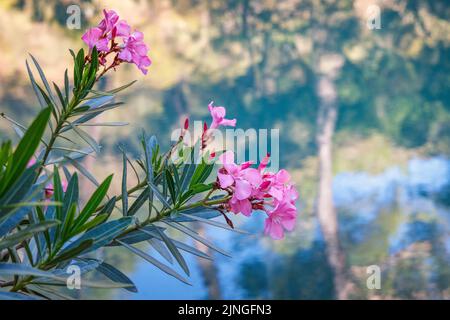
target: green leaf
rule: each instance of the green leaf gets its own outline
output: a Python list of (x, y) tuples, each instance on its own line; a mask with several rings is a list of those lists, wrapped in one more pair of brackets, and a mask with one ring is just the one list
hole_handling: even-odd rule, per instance
[(87, 222), (81, 227), (77, 230), (78, 232), (79, 233), (90, 230), (100, 224), (106, 221), (110, 215), (111, 214), (105, 213), (103, 214), (99, 214), (89, 221)]
[(115, 94), (131, 86), (136, 82), (138, 81), (136, 80), (134, 80), (129, 83), (114, 89), (106, 92), (110, 93), (108, 94)]
[(0, 251), (9, 247), (15, 246), (17, 244), (34, 236), (36, 233), (44, 231), (60, 223), (59, 221), (55, 220), (48, 220), (50, 221), (39, 222), (41, 223), (34, 224), (24, 229), (4, 238), (0, 243)]
[(128, 202), (127, 183), (127, 161), (125, 153), (123, 153), (123, 166), (122, 185), (122, 211), (124, 216), (127, 216), (128, 214)]
[(163, 244), (163, 242), (153, 237), (147, 240), (147, 241), (159, 254), (171, 264), (173, 263), (173, 258), (172, 254), (168, 251), (167, 247)]
[(54, 85), (55, 90), (57, 93), (61, 106), (63, 110), (66, 109), (66, 103), (65, 98), (64, 98), (60, 89), (57, 85), (57, 84), (53, 82), (53, 87)]
[(113, 196), (106, 204), (103, 208), (99, 213), (100, 214), (108, 214), (108, 216), (110, 216), (115, 206), (116, 200), (116, 196)]
[(191, 285), (191, 283), (186, 279), (180, 275), (175, 271), (171, 268), (162, 263), (153, 257), (147, 254), (141, 250), (134, 247), (126, 243), (119, 240), (115, 240), (123, 246), (128, 249), (132, 252), (144, 259), (158, 268), (162, 271), (189, 285)]
[[(172, 239), (170, 239), (177, 248), (184, 251), (197, 256), (208, 260), (213, 260), (210, 256), (194, 247), (188, 245), (182, 242)], [(149, 236), (153, 236), (153, 238), (160, 240), (158, 241), (163, 241), (160, 235), (155, 231), (148, 226), (140, 229), (146, 229), (147, 233), (145, 233)], [(131, 242), (131, 240), (135, 240), (136, 239), (126, 238), (120, 239), (125, 242), (126, 239), (128, 244), (140, 242), (140, 241)], [(134, 236), (137, 238), (138, 235)]]
[(199, 183), (194, 185), (189, 189), (193, 191), (192, 195), (193, 195), (207, 191), (211, 190), (213, 186), (212, 184), (207, 184)]
[(38, 85), (36, 83), (36, 85), (38, 89), (41, 93), (44, 99), (47, 106), (51, 107), (51, 110), (54, 117), (57, 122), (58, 120), (59, 110), (58, 110), (56, 105), (54, 105), (43, 89)]
[(66, 106), (69, 102), (70, 96), (70, 85), (68, 75), (68, 71), (69, 70), (65, 69), (64, 78), (64, 84), (65, 98)]
[(0, 187), (0, 196), (3, 195), (4, 190), (8, 188), (13, 181), (17, 180), (24, 171), (29, 161), (32, 157), (37, 148), (44, 133), (48, 122), (50, 118), (50, 108), (46, 108), (40, 112), (27, 131), (19, 143), (13, 155), (12, 164), (7, 170), (4, 178)]
[(66, 239), (69, 234), (71, 227), (75, 217), (77, 208), (77, 204), (76, 202), (72, 202), (72, 203), (68, 209), (64, 212), (65, 216), (63, 221), (63, 225), (61, 234), (63, 239)]
[(64, 250), (69, 250), (76, 247), (86, 240), (91, 239), (94, 241), (94, 245), (84, 252), (85, 253), (95, 250), (103, 246), (107, 245), (122, 232), (132, 223), (133, 219), (130, 217), (125, 217), (120, 219), (104, 223), (99, 225), (83, 234), (82, 236), (67, 246)]
[(104, 92), (95, 90), (91, 90), (92, 94), (93, 92), (95, 96), (99, 96), (112, 95), (117, 93), (129, 87), (134, 84), (138, 80), (134, 80), (127, 84), (114, 89), (109, 91)]
[(100, 147), (97, 143), (94, 138), (93, 138), (87, 133), (83, 130), (79, 128), (71, 123), (70, 125), (75, 132), (76, 133), (87, 143), (91, 146), (96, 153), (100, 153)]
[(113, 175), (108, 176), (96, 190), (88, 201), (78, 217), (77, 218), (74, 223), (74, 225), (71, 231), (76, 232), (90, 217), (93, 214), (104, 198), (108, 190), (112, 180)]
[(42, 69), (37, 61), (34, 57), (34, 56), (30, 54), (31, 57), (37, 69), (43, 83), (45, 87), (49, 97), (52, 103), (56, 106), (56, 103), (50, 86), (48, 82)]
[[(37, 176), (37, 169), (40, 164), (36, 164), (31, 167), (26, 169), (24, 173), (16, 180), (13, 183), (6, 192), (0, 199), (0, 207), (4, 208), (9, 205), (17, 204), (24, 201), (28, 195), (31, 188)], [(13, 210), (0, 210), (0, 218), (8, 214), (12, 213)]]
[(216, 221), (203, 218), (195, 215), (190, 215), (180, 212), (177, 213), (190, 219), (192, 219), (198, 221), (217, 227), (232, 231), (243, 234), (249, 234), (249, 233), (243, 230), (238, 229), (230, 227), (229, 225), (221, 223)]
[(177, 196), (175, 189), (175, 185), (171, 174), (170, 171), (166, 169), (165, 171), (165, 175), (167, 183), (167, 184), (173, 204), (176, 204)]
[[(23, 276), (32, 276), (46, 278), (58, 281), (66, 285), (67, 281), (67, 277), (58, 274), (65, 274), (65, 270), (63, 273), (45, 271), (22, 264), (16, 263), (0, 263), (0, 275), (7, 275), (14, 276), (12, 275)], [(83, 278), (82, 285), (86, 287), (99, 288), (118, 288), (131, 287), (131, 285), (126, 283), (109, 283), (97, 281), (92, 281), (84, 279)], [(36, 284), (45, 283), (38, 280), (42, 279), (36, 279), (31, 283)], [(54, 285), (56, 284), (51, 282), (47, 285)]]
[(27, 290), (31, 291), (40, 295), (45, 297), (50, 300), (75, 300), (74, 298), (68, 295), (66, 295), (58, 291), (53, 289), (48, 286), (44, 286), (32, 284), (28, 284), (27, 286)]
[(165, 207), (170, 209), (170, 205), (166, 199), (159, 190), (153, 183), (148, 181), (148, 185), (151, 189), (155, 195), (163, 205)]
[[(189, 269), (185, 260), (174, 244), (171, 240), (164, 232), (159, 229), (156, 229), (156, 230), (163, 240), (169, 250), (175, 258), (185, 273), (186, 273), (189, 277), (190, 273)], [(143, 231), (145, 232), (145, 228)]]
[[(54, 191), (53, 196), (56, 202), (63, 202), (63, 190), (58, 168), (54, 165), (53, 185)], [(57, 207), (56, 210), (56, 217), (59, 221), (63, 221), (63, 214), (62, 207)]]
[(73, 160), (73, 159), (66, 156), (65, 157), (76, 169), (96, 186), (98, 187), (100, 185), (93, 175), (77, 161)]
[(77, 173), (74, 173), (70, 179), (65, 193), (64, 195), (62, 211), (63, 213), (63, 218), (69, 208), (72, 204), (73, 203), (78, 203), (79, 194), (78, 177)]
[(37, 86), (34, 76), (28, 63), (28, 61), (26, 61), (26, 66), (29, 78), (32, 85), (33, 90), (35, 94), (38, 99), (40, 106), (43, 108), (47, 107), (47, 104), (46, 104), (40, 91)]
[(75, 58), (74, 77), (75, 86), (77, 91), (77, 94), (79, 94), (80, 87), (82, 79), (84, 67), (84, 50), (80, 49), (77, 54)]
[(129, 125), (129, 123), (127, 122), (100, 122), (96, 123), (86, 123), (74, 124), (77, 126), (85, 126), (102, 127), (116, 127)]
[(149, 194), (150, 192), (148, 187), (142, 191), (142, 192), (136, 199), (130, 207), (128, 211), (128, 216), (132, 216), (136, 214), (136, 213), (145, 203), (149, 196)]
[(106, 277), (115, 282), (130, 284), (132, 286), (125, 288), (128, 291), (136, 293), (138, 291), (136, 287), (132, 281), (123, 273), (108, 263), (102, 262), (97, 269), (100, 272), (106, 276)]
[(79, 256), (81, 254), (92, 246), (94, 242), (94, 240), (90, 239), (88, 239), (81, 242), (75, 247), (65, 250), (58, 255), (53, 259), (52, 260), (52, 264), (56, 265), (57, 264), (64, 261), (72, 259)]
[(229, 253), (218, 247), (206, 239), (200, 236), (195, 232), (187, 227), (179, 223), (175, 222), (174, 223), (163, 220), (162, 219), (163, 222), (176, 229), (184, 233), (194, 239), (200, 242), (206, 246), (226, 256), (231, 257)]

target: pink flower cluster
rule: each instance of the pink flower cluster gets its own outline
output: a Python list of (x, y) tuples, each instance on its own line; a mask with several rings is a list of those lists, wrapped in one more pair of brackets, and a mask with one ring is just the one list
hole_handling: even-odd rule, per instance
[(120, 20), (116, 12), (112, 10), (103, 10), (104, 17), (96, 27), (88, 29), (81, 39), (92, 49), (95, 46), (99, 52), (99, 58), (100, 64), (105, 65), (107, 56), (113, 53), (116, 54), (112, 63), (107, 69), (114, 68), (122, 62), (134, 63), (144, 74), (147, 74), (147, 68), (151, 65), (151, 61), (147, 54), (148, 52), (148, 47), (143, 41), (144, 36), (142, 32), (136, 30), (132, 31), (130, 25), (124, 20)]
[[(295, 226), (297, 215), (297, 209), (295, 203), (298, 197), (298, 193), (291, 182), (289, 173), (283, 169), (276, 173), (266, 172), (265, 169), (269, 161), (269, 156), (265, 157), (261, 163), (257, 168), (253, 168), (251, 162), (247, 162), (240, 164), (236, 164), (234, 160), (235, 156), (233, 151), (227, 151), (219, 157), (219, 161), (224, 165), (218, 170), (217, 177), (217, 183), (220, 189), (226, 190), (231, 196), (229, 202), (222, 208), (236, 214), (241, 213), (246, 216), (250, 216), (254, 210), (262, 210), (266, 212), (267, 216), (265, 223), (265, 233), (269, 235), (274, 239), (282, 239), (284, 236), (284, 230), (292, 231)], [(211, 102), (208, 107), (212, 118), (212, 122), (209, 129), (215, 129), (221, 126), (236, 126), (236, 119), (231, 120), (225, 119), (226, 111), (225, 107), (214, 107)]]
[(276, 173), (264, 172), (270, 157), (266, 157), (257, 168), (251, 168), (251, 161), (240, 164), (234, 163), (234, 153), (231, 151), (227, 151), (218, 158), (223, 165), (218, 172), (218, 183), (221, 189), (228, 191), (232, 195), (225, 209), (236, 214), (241, 213), (246, 216), (250, 216), (254, 210), (264, 210), (268, 216), (265, 222), (265, 233), (269, 235), (274, 239), (282, 239), (284, 236), (284, 230), (291, 231), (294, 229), (297, 215), (297, 210), (295, 203), (298, 197), (298, 193), (290, 181), (290, 176), (288, 172), (283, 169)]

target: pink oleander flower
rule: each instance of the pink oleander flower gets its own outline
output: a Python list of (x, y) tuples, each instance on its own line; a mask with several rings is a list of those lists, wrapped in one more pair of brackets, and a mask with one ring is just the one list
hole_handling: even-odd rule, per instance
[(233, 192), (233, 195), (229, 202), (230, 210), (236, 214), (241, 213), (247, 216), (250, 216), (252, 211), (252, 205), (248, 198), (252, 195), (254, 189), (261, 183), (261, 177), (259, 173), (256, 169), (250, 168), (251, 162), (246, 162), (240, 165), (234, 163), (234, 151), (228, 151), (219, 156), (219, 161), (223, 164), (223, 168), (219, 169), (218, 174), (218, 180), (220, 188), (225, 189), (232, 188)]
[[(105, 66), (103, 73), (112, 68), (115, 68), (123, 62), (133, 63), (140, 69), (143, 74), (147, 74), (147, 69), (152, 63), (148, 55), (148, 47), (143, 41), (144, 36), (142, 32), (135, 30), (132, 32), (130, 25), (124, 20), (120, 20), (116, 12), (112, 10), (103, 10), (104, 17), (96, 27), (88, 29), (81, 39), (88, 45), (91, 50), (95, 46), (99, 52), (99, 61), (101, 65)], [(110, 66), (106, 67), (105, 65), (107, 61), (106, 57), (111, 54), (115, 54), (114, 59)]]
[(117, 13), (113, 10), (103, 10), (104, 18), (100, 22), (98, 26), (103, 32), (105, 34), (106, 34), (112, 31), (119, 19), (119, 17)]
[(208, 106), (208, 108), (211, 114), (212, 118), (212, 122), (210, 126), (210, 129), (216, 129), (220, 126), (230, 126), (235, 127), (236, 125), (236, 119), (225, 119), (226, 111), (225, 107), (220, 106), (214, 107), (212, 101)]
[(104, 35), (104, 33), (100, 28), (96, 27), (95, 28), (91, 28), (87, 30), (85, 34), (82, 37), (82, 39), (88, 46), (91, 50), (95, 46), (99, 52), (104, 51), (106, 51), (105, 52), (109, 50), (109, 41)]
[(278, 203), (274, 209), (267, 212), (268, 217), (265, 221), (264, 233), (270, 236), (275, 240), (284, 239), (284, 230), (291, 231), (294, 229), (296, 223), (297, 211), (295, 205), (288, 201), (284, 201)]
[(231, 151), (227, 151), (218, 158), (223, 165), (217, 173), (217, 183), (220, 189), (226, 190), (231, 194), (231, 198), (223, 209), (236, 213), (235, 214), (241, 213), (249, 217), (254, 210), (264, 210), (268, 216), (265, 222), (265, 233), (269, 235), (274, 239), (280, 239), (284, 237), (284, 230), (291, 231), (294, 227), (297, 215), (297, 211), (295, 203), (298, 198), (298, 194), (295, 188), (290, 182), (290, 175), (286, 170), (282, 169), (276, 173), (264, 172), (269, 160), (269, 156), (265, 157), (257, 169), (251, 167), (251, 162), (246, 162), (240, 165), (234, 162), (234, 153)]
[(151, 65), (151, 61), (147, 55), (148, 51), (148, 47), (146, 45), (143, 41), (144, 36), (142, 32), (136, 31), (123, 38), (124, 45), (118, 55), (118, 58), (124, 61), (130, 62), (135, 64), (144, 74), (147, 74), (147, 67)]

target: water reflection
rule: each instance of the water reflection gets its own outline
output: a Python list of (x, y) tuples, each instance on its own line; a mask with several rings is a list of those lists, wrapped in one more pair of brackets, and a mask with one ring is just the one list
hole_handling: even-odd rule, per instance
[[(417, 299), (424, 298), (441, 299), (450, 297), (450, 266), (449, 209), (438, 200), (442, 192), (446, 192), (449, 181), (449, 162), (444, 156), (426, 159), (411, 158), (406, 169), (392, 167), (377, 175), (362, 173), (342, 173), (335, 176), (333, 189), (340, 220), (342, 245), (348, 261), (347, 269), (352, 286), (350, 297), (366, 299), (391, 298)], [(220, 230), (209, 230), (209, 236), (232, 254), (232, 259), (216, 255), (221, 294), (224, 298), (235, 299), (243, 298), (258, 299), (334, 299), (332, 270), (327, 263), (324, 244), (314, 217), (305, 215), (300, 219), (298, 232), (287, 239), (290, 249), (285, 251), (282, 244), (275, 244), (266, 238), (262, 239), (259, 234), (263, 221), (263, 216), (258, 214), (259, 218), (250, 220), (238, 219), (241, 227), (255, 234), (250, 236), (233, 234)], [(138, 285), (140, 291), (137, 295), (119, 291), (114, 298), (147, 299), (196, 299), (207, 298), (207, 292), (198, 262), (193, 256), (186, 255), (187, 261), (192, 267), (192, 287), (186, 286), (158, 271), (142, 261), (135, 260), (131, 277)], [(373, 264), (380, 265), (382, 272), (381, 290), (368, 290), (366, 286), (366, 267)]]

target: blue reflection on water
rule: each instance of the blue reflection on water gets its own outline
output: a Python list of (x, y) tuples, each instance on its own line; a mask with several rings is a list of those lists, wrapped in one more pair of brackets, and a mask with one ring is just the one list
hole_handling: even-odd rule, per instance
[[(373, 175), (363, 172), (344, 172), (335, 176), (333, 185), (335, 205), (343, 217), (340, 222), (341, 232), (354, 242), (348, 249), (351, 255), (354, 246), (369, 241), (380, 241), (377, 237), (370, 237), (375, 221), (383, 210), (392, 206), (399, 209), (402, 221), (393, 233), (388, 236), (387, 254), (392, 255), (400, 252), (415, 242), (433, 241), (444, 232), (445, 256), (437, 258), (448, 259), (450, 240), (448, 235), (450, 215), (448, 209), (435, 202), (434, 196), (450, 185), (450, 161), (442, 156), (429, 159), (415, 158), (410, 160), (406, 168), (392, 167), (377, 175)], [(326, 262), (322, 256), (323, 247), (315, 218), (299, 219), (299, 230), (293, 237), (303, 243), (294, 255), (284, 255), (273, 250), (269, 239), (261, 237), (264, 215), (259, 213), (249, 220), (241, 216), (234, 217), (237, 226), (249, 231), (252, 235), (242, 236), (225, 230), (214, 228), (207, 228), (208, 235), (216, 244), (232, 253), (232, 258), (215, 255), (223, 298), (230, 299), (253, 298), (329, 298), (331, 278), (325, 275), (320, 279), (311, 279), (313, 270), (326, 270)], [(138, 294), (121, 293), (117, 298), (140, 299), (205, 299), (207, 290), (204, 284), (198, 262), (194, 256), (186, 254), (186, 260), (191, 269), (191, 279), (193, 286), (187, 286), (161, 272), (144, 261), (138, 260), (131, 277), (140, 290)], [(296, 285), (297, 278), (304, 282), (311, 281), (309, 290), (289, 290), (289, 283)], [(286, 282), (287, 291), (277, 292), (271, 287), (274, 282)], [(423, 261), (423, 266), (435, 263), (432, 256)], [(399, 293), (409, 290), (407, 284), (400, 284)], [(312, 221), (315, 227), (307, 229), (302, 226)], [(246, 272), (250, 272), (244, 282), (240, 276)], [(310, 236), (309, 246), (304, 247), (304, 240)], [(429, 218), (415, 219), (419, 213)], [(429, 221), (438, 221), (437, 227)], [(298, 264), (298, 270), (293, 266), (288, 264)]]

